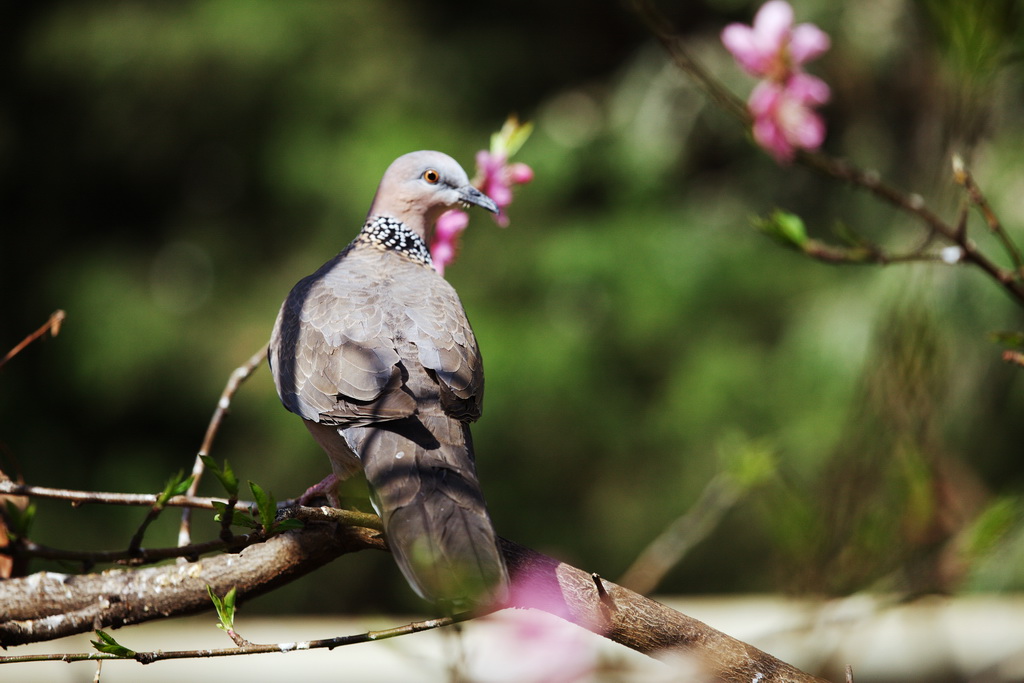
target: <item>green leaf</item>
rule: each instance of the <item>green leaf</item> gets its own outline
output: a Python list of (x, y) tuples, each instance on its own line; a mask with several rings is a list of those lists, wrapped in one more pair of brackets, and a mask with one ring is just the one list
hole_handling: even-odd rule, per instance
[(119, 644), (113, 637), (101, 630), (95, 630), (99, 640), (90, 641), (96, 650), (100, 652), (113, 655), (122, 658), (133, 658), (137, 653)]
[(265, 532), (269, 534), (273, 523), (276, 517), (276, 502), (272, 494), (266, 491), (255, 482), (249, 481), (249, 486), (256, 501), (261, 524)]
[(216, 475), (221, 472), (221, 467), (217, 463), (210, 455), (200, 454), (199, 457), (203, 463), (206, 469), (212, 472)]
[(156, 503), (157, 507), (163, 507), (172, 498), (179, 495), (183, 495), (191, 485), (193, 478), (191, 476), (186, 479), (182, 480), (183, 472), (180, 470), (169, 479), (163, 490), (159, 495)]
[(226, 631), (233, 630), (237, 592), (237, 587), (232, 587), (222, 599), (216, 595), (211, 586), (207, 583), (207, 592), (213, 603), (219, 619), (218, 627)]
[(490, 153), (504, 155), (506, 159), (510, 159), (523, 145), (532, 133), (534, 126), (532, 122), (520, 123), (516, 115), (510, 115), (503, 125), (500, 131), (492, 134), (490, 144)]
[(13, 539), (19, 537), (27, 537), (35, 517), (36, 509), (36, 503), (31, 503), (23, 509), (10, 500), (5, 500), (5, 506), (7, 519), (9, 523), (8, 536)]
[[(244, 510), (236, 507), (232, 511), (232, 517), (231, 521), (232, 525), (242, 526), (251, 529), (258, 529), (262, 526), (252, 518), (251, 515)], [(227, 511), (227, 504), (219, 501), (214, 501), (213, 505), (218, 510), (213, 519), (218, 522), (222, 521)]]
[(239, 489), (239, 482), (228, 461), (225, 458), (223, 467), (219, 466), (211, 456), (207, 455), (201, 455), (200, 457), (207, 469), (215, 475), (230, 497), (237, 498)]
[(301, 528), (304, 524), (299, 520), (285, 520), (281, 522), (276, 522), (277, 510), (276, 501), (272, 493), (265, 490), (254, 482), (249, 481), (249, 486), (257, 505), (260, 525), (267, 536), (291, 529)]
[(755, 228), (782, 244), (793, 248), (802, 249), (808, 239), (805, 225), (801, 218), (794, 214), (777, 209), (767, 218), (754, 217), (753, 221)]
[(176, 496), (183, 495), (187, 492), (191, 485), (194, 479), (193, 475), (188, 477), (188, 478), (182, 481), (176, 486), (172, 489), (171, 494), (172, 498)]

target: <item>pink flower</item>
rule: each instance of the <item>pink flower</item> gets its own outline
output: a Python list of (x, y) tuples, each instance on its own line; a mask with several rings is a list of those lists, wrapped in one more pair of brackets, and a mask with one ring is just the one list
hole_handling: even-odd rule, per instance
[(785, 163), (792, 160), (796, 148), (815, 149), (821, 145), (825, 136), (825, 125), (823, 119), (812, 107), (825, 103), (829, 96), (828, 86), (818, 78), (804, 74), (796, 74), (783, 85), (770, 81), (762, 81), (756, 86), (749, 99), (749, 108), (754, 117), (753, 134), (757, 143), (772, 154), (778, 162)]
[(524, 163), (509, 164), (506, 155), (502, 152), (482, 150), (476, 154), (476, 161), (478, 172), (474, 182), (475, 186), (493, 199), (501, 211), (494, 217), (500, 226), (507, 227), (509, 223), (508, 217), (503, 209), (512, 203), (512, 189), (514, 185), (528, 183), (533, 177), (533, 170)]
[(431, 257), (435, 270), (443, 276), (446, 265), (454, 261), (458, 246), (458, 238), (462, 231), (468, 226), (469, 218), (467, 213), (459, 209), (452, 209), (442, 214), (438, 219), (435, 226), (434, 235), (430, 248)]
[(827, 51), (831, 43), (828, 35), (812, 24), (793, 25), (793, 9), (785, 0), (770, 0), (757, 12), (752, 27), (733, 23), (724, 29), (721, 37), (724, 45), (747, 72), (762, 79), (754, 89), (748, 101), (748, 107), (754, 119), (753, 134), (756, 142), (773, 155), (779, 163), (791, 161), (797, 148), (816, 149), (824, 142), (825, 123), (813, 108), (828, 102), (829, 87), (821, 80), (803, 72), (802, 65)]
[(505, 609), (487, 617), (490, 637), (473, 651), (482, 653), (471, 678), (492, 683), (509, 683), (523, 681), (550, 683), (570, 683), (592, 680), (599, 664), (597, 644), (601, 639), (574, 623), (569, 609), (559, 591), (557, 580), (553, 576), (525, 573), (513, 580), (509, 603), (520, 609)]
[[(477, 171), (471, 184), (493, 199), (500, 209), (495, 219), (501, 227), (507, 227), (510, 221), (503, 210), (512, 203), (512, 188), (516, 185), (528, 183), (533, 179), (533, 171), (526, 163), (508, 163), (509, 158), (520, 148), (532, 131), (532, 123), (521, 124), (515, 116), (510, 116), (500, 131), (491, 136), (490, 150), (480, 150), (476, 156)], [(436, 224), (433, 239), (430, 246), (431, 257), (436, 270), (443, 276), (446, 266), (453, 261), (457, 252), (459, 236), (468, 224), (469, 216), (461, 210), (453, 209), (441, 215)]]
[(754, 76), (782, 82), (799, 70), (801, 65), (817, 57), (829, 49), (830, 40), (828, 35), (812, 24), (793, 25), (793, 8), (783, 0), (770, 0), (756, 13), (752, 27), (736, 23), (728, 25), (723, 31), (721, 37), (723, 43), (743, 68)]

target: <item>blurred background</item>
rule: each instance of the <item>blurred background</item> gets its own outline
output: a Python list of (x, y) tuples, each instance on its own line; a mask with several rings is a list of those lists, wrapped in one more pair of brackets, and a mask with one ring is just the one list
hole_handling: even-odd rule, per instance
[[(279, 305), (293, 284), (341, 249), (358, 231), (381, 173), (395, 156), (421, 147), (447, 151), (473, 173), (473, 155), (513, 111), (537, 128), (517, 158), (535, 168), (535, 181), (518, 189), (507, 230), (476, 213), (448, 276), (463, 299), (487, 362), (485, 414), (474, 428), (481, 478), (500, 534), (614, 580), (716, 480), (736, 482), (738, 494), (714, 528), (656, 587), (660, 594), (767, 592), (832, 597), (869, 589), (897, 594), (1007, 592), (1024, 588), (1024, 370), (1002, 362), (990, 332), (1023, 327), (1020, 307), (975, 269), (934, 265), (838, 268), (805, 259), (752, 230), (751, 217), (779, 207), (801, 215), (814, 235), (827, 240), (842, 225), (894, 249), (912, 248), (926, 237), (914, 221), (864, 194), (796, 167), (779, 167), (676, 69), (627, 4), (589, 2), (449, 3), (197, 0), (174, 3), (93, 0), (4, 4), (0, 12), (0, 298), (0, 352), (6, 352), (59, 308), (68, 313), (59, 337), (35, 343), (0, 370), (1, 469), (37, 486), (156, 493), (176, 470), (188, 470), (227, 376), (267, 340)], [(826, 149), (919, 194), (952, 222), (962, 198), (949, 173), (950, 153), (961, 152), (1012, 236), (1024, 238), (1024, 89), (1021, 76), (1022, 9), (1014, 0), (966, 3), (949, 0), (796, 1), (797, 16), (830, 32), (833, 49), (809, 68), (832, 85)], [(328, 472), (328, 462), (296, 418), (281, 407), (264, 367), (239, 392), (212, 454), (282, 499), (297, 495)], [(356, 613), (424, 609), (386, 555), (362, 552), (244, 607), (247, 612)], [(749, 22), (758, 5), (738, 0), (658, 3), (709, 70), (744, 99), (753, 86), (717, 40), (727, 22)], [(122, 549), (143, 517), (143, 510), (82, 508), (42, 501), (32, 538), (40, 543), (84, 549)], [(147, 534), (147, 545), (174, 544), (178, 515), (171, 514)], [(976, 215), (969, 224), (980, 247), (1007, 262)], [(211, 476), (199, 493), (221, 493)], [(71, 568), (35, 561), (31, 570)]]

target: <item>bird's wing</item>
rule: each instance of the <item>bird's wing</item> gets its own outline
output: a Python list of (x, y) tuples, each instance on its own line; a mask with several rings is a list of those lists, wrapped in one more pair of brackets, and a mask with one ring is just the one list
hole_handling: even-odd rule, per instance
[(404, 378), (398, 353), (387, 329), (385, 302), (363, 269), (351, 267), (344, 252), (315, 273), (298, 283), (283, 304), (273, 331), (270, 349), (270, 363), (281, 400), (288, 409), (311, 421), (338, 425), (365, 424), (410, 416), (415, 413), (415, 400), (402, 389)]
[(476, 340), (458, 295), (448, 282), (429, 269), (420, 269), (415, 273), (406, 275), (394, 285), (394, 296), (404, 312), (406, 337), (417, 349), (417, 361), (431, 372), (438, 382), (442, 407), (447, 414), (462, 421), (474, 421), (481, 415), (484, 384), (483, 365)]

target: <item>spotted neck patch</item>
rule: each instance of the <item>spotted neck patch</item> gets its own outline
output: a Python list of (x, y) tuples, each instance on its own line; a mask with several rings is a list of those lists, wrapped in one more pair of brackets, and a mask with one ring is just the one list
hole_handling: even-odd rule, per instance
[(433, 265), (429, 250), (421, 237), (411, 230), (402, 222), (386, 216), (377, 216), (365, 224), (357, 239), (382, 249), (396, 251), (413, 260), (428, 266)]

